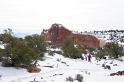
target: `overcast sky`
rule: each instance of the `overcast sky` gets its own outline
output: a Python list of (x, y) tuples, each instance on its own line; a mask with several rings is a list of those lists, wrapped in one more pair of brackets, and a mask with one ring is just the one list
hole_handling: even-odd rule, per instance
[(41, 32), (43, 28), (48, 28), (54, 23), (58, 23), (62, 24), (66, 27), (71, 30), (80, 31), (91, 30), (97, 30), (116, 29), (120, 29), (124, 30), (124, 0), (0, 0), (0, 28), (2, 29), (7, 28), (11, 28), (14, 30), (12, 31), (20, 32), (35, 33), (39, 33)]

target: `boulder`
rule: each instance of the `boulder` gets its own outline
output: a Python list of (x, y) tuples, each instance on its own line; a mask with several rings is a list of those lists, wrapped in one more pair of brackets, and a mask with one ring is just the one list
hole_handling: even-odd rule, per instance
[(116, 75), (120, 76), (124, 75), (124, 71), (119, 71), (115, 73), (111, 73), (110, 76), (112, 76)]
[(36, 67), (37, 66), (31, 65), (23, 65), (20, 67), (27, 69), (28, 72), (33, 73), (38, 73), (42, 70), (41, 69)]

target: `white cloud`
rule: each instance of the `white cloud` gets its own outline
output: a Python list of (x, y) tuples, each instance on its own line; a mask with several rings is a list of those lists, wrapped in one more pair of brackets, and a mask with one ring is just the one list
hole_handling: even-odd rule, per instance
[(12, 29), (16, 29), (17, 31), (30, 32), (40, 32), (41, 29), (50, 27), (51, 24), (57, 22), (57, 23), (61, 23), (65, 26), (72, 30), (78, 30), (85, 28), (85, 30), (97, 30), (97, 28), (102, 27), (101, 29), (112, 29), (107, 27), (113, 27), (113, 29), (119, 28), (121, 30), (124, 25), (123, 20), (124, 22), (124, 15), (123, 17), (124, 11), (124, 5), (123, 7), (124, 1), (122, 0), (0, 0), (0, 28), (6, 27), (10, 26)]

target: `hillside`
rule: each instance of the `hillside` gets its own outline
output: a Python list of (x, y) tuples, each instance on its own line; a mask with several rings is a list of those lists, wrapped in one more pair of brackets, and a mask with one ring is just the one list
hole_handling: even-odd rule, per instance
[[(0, 64), (0, 82), (59, 82), (71, 82), (69, 81), (67, 80), (73, 80), (72, 82), (100, 82), (98, 81), (105, 82), (111, 82), (109, 81), (116, 82), (122, 82), (124, 81), (123, 74), (124, 76), (124, 72), (120, 72), (123, 71), (124, 71), (123, 66), (124, 68), (124, 57), (119, 58), (114, 60), (109, 58), (105, 59), (97, 60), (96, 59), (93, 54), (92, 57), (91, 62), (86, 61), (84, 58), (84, 60), (80, 59), (82, 58), (74, 59), (67, 58), (61, 55), (56, 53), (58, 50), (58, 52), (62, 50), (59, 48), (53, 48), (47, 47), (47, 51), (46, 53), (45, 51), (45, 55), (42, 60), (38, 60), (38, 62), (37, 67), (41, 69), (41, 72), (37, 73), (30, 73), (26, 71), (28, 70), (18, 67), (5, 67), (1, 66), (1, 61)], [(100, 39), (104, 39), (107, 42), (111, 41), (115, 41), (122, 45), (124, 42), (120, 39), (123, 39), (124, 32), (116, 31), (118, 32), (101, 31), (99, 32), (87, 32), (86, 34), (95, 36), (96, 37)], [(0, 45), (0, 48), (4, 50), (3, 45)], [(52, 51), (53, 53), (54, 54), (50, 54), (48, 51)], [(81, 80), (83, 81), (79, 81), (79, 79)]]
[[(83, 78), (83, 82), (100, 82), (98, 81), (104, 82), (108, 82), (112, 81), (113, 82), (123, 82), (124, 80), (123, 76), (110, 76), (110, 74), (115, 72), (124, 70), (123, 68), (124, 64), (124, 61), (122, 61), (114, 60), (114, 63), (112, 64), (109, 63), (113, 60), (104, 60), (104, 59), (98, 62), (96, 61), (94, 57), (92, 57), (92, 61), (91, 63), (84, 60), (78, 59), (72, 59), (66, 58), (59, 54), (54, 53), (56, 54), (53, 56), (51, 56), (47, 53), (46, 52), (44, 59), (44, 61), (38, 61), (38, 67), (41, 68), (42, 71), (39, 73), (28, 73), (25, 69), (19, 68), (5, 67), (1, 67), (0, 65), (0, 73), (1, 77), (0, 78), (0, 82), (59, 82), (69, 82), (65, 80), (70, 76), (73, 78), (75, 78), (77, 74), (80, 74)], [(111, 70), (107, 69), (104, 69), (102, 66), (103, 62), (104, 64), (106, 61), (106, 65), (110, 65), (111, 66)], [(116, 64), (118, 66), (113, 66)], [(76, 80), (73, 82), (77, 82)]]

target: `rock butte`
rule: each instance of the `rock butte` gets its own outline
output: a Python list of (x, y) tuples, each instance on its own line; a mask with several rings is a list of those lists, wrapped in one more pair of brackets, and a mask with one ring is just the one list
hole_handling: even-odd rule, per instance
[(57, 24), (55, 23), (54, 25), (53, 23), (49, 29), (43, 29), (42, 33), (41, 33), (45, 38), (46, 41), (51, 43), (52, 44), (57, 45), (61, 45), (65, 42), (64, 41), (68, 39), (73, 41), (75, 45), (76, 44), (85, 45), (92, 48), (98, 48), (104, 46), (105, 42), (101, 40), (100, 40), (97, 38), (95, 36), (81, 33), (75, 33), (69, 30), (62, 25), (61, 24)]

